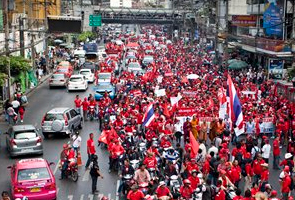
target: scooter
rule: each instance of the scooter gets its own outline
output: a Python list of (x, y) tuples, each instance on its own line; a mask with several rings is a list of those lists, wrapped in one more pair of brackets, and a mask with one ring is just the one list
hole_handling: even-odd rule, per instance
[[(68, 162), (68, 166), (64, 173), (66, 177), (72, 179), (72, 181), (77, 182), (79, 177), (78, 172), (78, 165), (76, 159), (70, 159)], [(64, 165), (63, 161), (60, 166), (60, 170), (62, 170), (62, 166)]]
[(181, 185), (178, 179), (178, 176), (177, 175), (173, 175), (169, 177), (171, 190), (172, 195), (177, 198), (180, 197), (180, 189)]
[(95, 107), (93, 106), (89, 106), (88, 111), (88, 117), (90, 120), (91, 122), (95, 117)]

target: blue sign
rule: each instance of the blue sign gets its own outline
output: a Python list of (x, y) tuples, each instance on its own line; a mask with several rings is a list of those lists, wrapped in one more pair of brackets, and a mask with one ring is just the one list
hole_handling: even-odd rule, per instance
[(199, 39), (199, 35), (198, 30), (195, 30), (194, 40), (195, 38), (195, 40)]
[(273, 79), (282, 79), (283, 76), (284, 62), (283, 60), (275, 59), (269, 59), (269, 74), (271, 74)]
[(283, 36), (283, 25), (284, 19), (283, 21), (284, 15), (284, 0), (268, 0), (269, 3), (267, 5), (263, 15), (263, 27), (267, 36), (275, 36), (279, 38), (282, 38)]

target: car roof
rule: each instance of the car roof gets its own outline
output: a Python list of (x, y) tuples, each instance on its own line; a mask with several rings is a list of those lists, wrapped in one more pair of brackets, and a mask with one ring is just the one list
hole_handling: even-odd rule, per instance
[(111, 73), (107, 72), (101, 72), (97, 75), (103, 74), (104, 76), (106, 74), (111, 75)]
[(91, 73), (91, 69), (87, 68), (80, 69), (80, 73), (82, 71), (90, 71)]
[(73, 75), (69, 78), (83, 78), (85, 76), (78, 74), (80, 75)]
[(12, 127), (13, 131), (17, 132), (20, 131), (28, 130), (32, 130), (37, 129), (32, 125), (28, 125), (30, 124), (26, 125), (16, 125)]
[(19, 169), (23, 169), (38, 168), (47, 167), (48, 165), (46, 160), (42, 158), (31, 158), (29, 159), (22, 159), (16, 162), (16, 168)]
[(64, 113), (65, 111), (70, 109), (71, 108), (63, 107), (59, 107), (57, 108), (51, 109), (51, 110), (47, 112), (47, 114), (60, 113)]

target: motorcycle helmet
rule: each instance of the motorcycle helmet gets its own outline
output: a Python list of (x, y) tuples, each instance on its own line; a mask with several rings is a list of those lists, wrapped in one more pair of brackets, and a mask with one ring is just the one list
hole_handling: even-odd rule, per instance
[(182, 182), (184, 182), (184, 184), (191, 184), (191, 181), (188, 179), (186, 179)]
[(93, 155), (92, 159), (93, 161), (98, 159), (98, 156), (97, 155)]

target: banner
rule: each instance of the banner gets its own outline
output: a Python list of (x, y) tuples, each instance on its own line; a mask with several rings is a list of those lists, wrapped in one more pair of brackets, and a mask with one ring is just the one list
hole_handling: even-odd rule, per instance
[(184, 97), (193, 98), (197, 97), (198, 93), (197, 91), (186, 90), (182, 92), (182, 96)]
[(267, 36), (276, 36), (280, 38), (284, 37), (283, 36), (283, 28), (285, 11), (284, 10), (284, 6), (285, 0), (268, 0), (268, 2), (266, 6), (266, 8), (263, 15), (263, 27)]
[(166, 94), (165, 89), (157, 89), (156, 88), (155, 93), (157, 97), (166, 96)]
[(269, 59), (268, 73), (269, 73), (270, 78), (275, 79), (282, 79), (283, 75), (284, 62), (283, 60), (275, 59)]
[(253, 15), (233, 15), (232, 18), (232, 24), (233, 26), (237, 26), (242, 27), (240, 26), (247, 27), (256, 26), (256, 22), (257, 18), (256, 20), (257, 17)]
[(179, 108), (178, 111), (177, 116), (193, 116), (191, 115), (195, 114), (196, 111), (195, 108)]
[[(269, 117), (265, 118), (262, 118), (262, 125), (264, 128), (264, 133), (274, 133), (275, 129), (274, 131), (274, 128), (273, 119), (274, 121), (273, 117)], [(256, 118), (255, 121), (255, 123), (259, 123), (259, 118)]]

